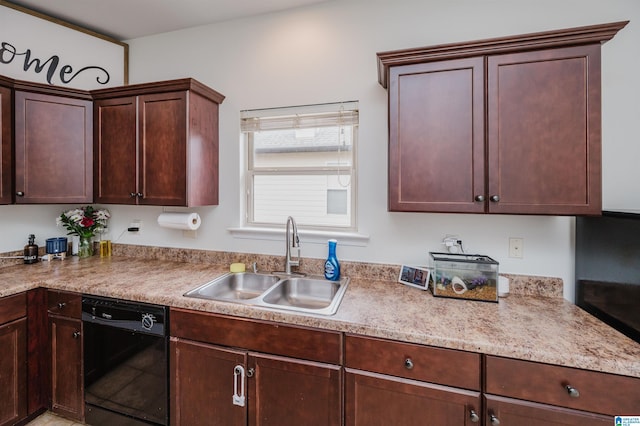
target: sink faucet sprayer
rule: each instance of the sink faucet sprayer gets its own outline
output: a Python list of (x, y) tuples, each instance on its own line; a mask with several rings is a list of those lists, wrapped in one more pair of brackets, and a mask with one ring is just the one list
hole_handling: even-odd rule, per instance
[[(299, 240), (296, 223), (292, 216), (288, 216), (286, 224), (286, 232), (285, 273), (290, 274), (292, 273), (291, 268), (293, 266), (300, 267), (300, 247)], [(291, 249), (297, 249), (297, 260), (292, 260), (291, 255)]]

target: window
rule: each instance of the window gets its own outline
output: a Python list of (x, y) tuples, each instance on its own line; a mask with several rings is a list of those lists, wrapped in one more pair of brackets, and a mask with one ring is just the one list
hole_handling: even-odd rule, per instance
[(329, 104), (260, 110), (241, 111), (241, 126), (248, 153), (245, 181), (247, 198), (246, 207), (246, 225), (268, 226), (284, 224), (288, 216), (293, 216), (298, 224), (321, 229), (355, 230), (355, 155), (358, 121), (358, 102), (344, 102)]

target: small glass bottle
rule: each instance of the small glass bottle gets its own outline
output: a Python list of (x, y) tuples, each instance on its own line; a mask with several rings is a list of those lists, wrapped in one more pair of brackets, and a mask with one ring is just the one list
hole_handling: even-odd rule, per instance
[(111, 235), (109, 231), (108, 227), (104, 227), (100, 235), (99, 247), (100, 249), (100, 257), (111, 257), (112, 252)]
[(328, 244), (329, 252), (328, 257), (325, 263), (325, 270), (324, 275), (326, 279), (333, 281), (338, 281), (340, 278), (340, 265), (337, 258), (336, 254), (336, 250), (337, 240), (333, 239), (328, 240)]
[(35, 235), (30, 233), (28, 243), (24, 248), (24, 264), (32, 264), (38, 262), (38, 247), (35, 243)]

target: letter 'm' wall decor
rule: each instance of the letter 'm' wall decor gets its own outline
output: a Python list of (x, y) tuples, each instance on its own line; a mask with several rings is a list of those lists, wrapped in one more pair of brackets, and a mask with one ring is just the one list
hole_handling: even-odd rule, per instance
[(128, 84), (128, 45), (117, 40), (13, 4), (0, 0), (0, 74), (11, 78), (57, 86), (88, 90), (118, 86)]

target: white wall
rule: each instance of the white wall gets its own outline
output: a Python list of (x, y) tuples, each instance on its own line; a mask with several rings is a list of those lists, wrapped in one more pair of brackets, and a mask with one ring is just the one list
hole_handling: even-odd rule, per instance
[[(603, 106), (604, 208), (640, 208), (640, 169), (635, 164), (640, 156), (638, 120), (640, 91), (638, 43), (640, 39), (640, 3), (635, 0), (549, 0), (527, 1), (501, 0), (337, 0), (306, 8), (130, 40), (130, 83), (186, 77), (196, 78), (227, 96), (220, 110), (220, 206), (195, 209), (204, 219), (196, 239), (184, 238), (181, 232), (157, 228), (154, 221), (163, 208), (112, 206), (112, 233), (115, 240), (132, 219), (143, 219), (143, 228), (140, 236), (122, 235), (118, 242), (274, 254), (284, 254), (284, 237), (280, 241), (236, 239), (227, 230), (240, 225), (241, 199), (239, 125), (239, 110), (353, 100), (360, 102), (358, 219), (360, 231), (371, 236), (366, 247), (339, 245), (338, 256), (346, 260), (417, 264), (425, 264), (428, 252), (442, 250), (440, 243), (445, 234), (459, 234), (468, 250), (492, 256), (500, 262), (500, 272), (562, 277), (565, 281), (565, 298), (573, 300), (573, 218), (563, 217), (389, 213), (386, 208), (387, 124), (386, 91), (377, 83), (376, 52), (626, 20), (632, 22), (603, 47)], [(36, 232), (41, 243), (48, 237), (64, 233), (51, 225), (59, 211), (67, 206), (0, 206), (0, 251), (22, 247), (29, 232)], [(524, 237), (524, 259), (508, 258), (508, 237)], [(325, 244), (313, 244), (302, 240), (302, 256), (325, 257)]]

